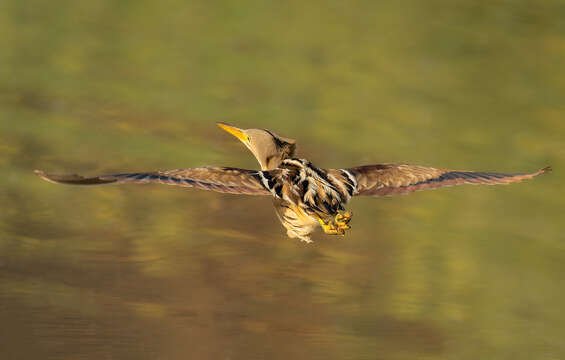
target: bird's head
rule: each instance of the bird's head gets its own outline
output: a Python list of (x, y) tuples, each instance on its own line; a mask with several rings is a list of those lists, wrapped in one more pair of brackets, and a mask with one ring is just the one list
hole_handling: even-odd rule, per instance
[(223, 123), (216, 123), (219, 127), (238, 138), (254, 155), (260, 164), (262, 170), (269, 170), (276, 169), (283, 160), (293, 156), (295, 148), (295, 140), (282, 137), (266, 129), (242, 129)]

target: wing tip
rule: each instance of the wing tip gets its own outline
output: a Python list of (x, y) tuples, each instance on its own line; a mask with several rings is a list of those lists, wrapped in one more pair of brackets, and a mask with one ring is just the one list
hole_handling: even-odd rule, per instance
[(33, 170), (33, 171), (35, 175), (36, 175), (42, 179), (46, 181), (51, 183), (55, 183), (56, 184), (57, 182), (50, 178), (44, 171), (36, 169)]
[(116, 179), (105, 179), (99, 176), (95, 177), (88, 178), (78, 175), (74, 174), (70, 175), (66, 175), (48, 174), (38, 169), (32, 171), (42, 179), (48, 182), (56, 184), (81, 185), (93, 185), (106, 184), (116, 182)]
[(538, 174), (542, 174), (553, 171), (553, 170), (551, 166), (547, 166), (543, 168), (538, 171), (540, 173)]

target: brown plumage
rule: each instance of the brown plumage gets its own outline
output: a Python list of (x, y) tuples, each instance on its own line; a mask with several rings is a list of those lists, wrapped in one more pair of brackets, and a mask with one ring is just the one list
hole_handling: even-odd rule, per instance
[(77, 175), (65, 175), (47, 174), (39, 170), (33, 171), (39, 176), (45, 180), (54, 183), (74, 185), (98, 185), (116, 183), (156, 183), (188, 187), (225, 193), (252, 195), (270, 195), (269, 191), (263, 187), (259, 180), (257, 171), (225, 167), (198, 167), (200, 168), (180, 169), (175, 170), (120, 174), (108, 175), (102, 175), (89, 178)]
[(507, 184), (528, 179), (551, 170), (549, 166), (532, 173), (512, 174), (451, 170), (403, 164), (385, 164), (361, 166), (347, 169), (319, 169), (306, 160), (293, 158), (295, 147), (295, 141), (277, 135), (268, 130), (254, 129), (243, 130), (220, 122), (220, 127), (237, 137), (249, 148), (260, 164), (261, 170), (249, 170), (225, 167), (209, 167), (83, 177), (78, 175), (54, 175), (35, 170), (37, 175), (49, 182), (77, 185), (95, 185), (115, 183), (157, 183), (203, 189), (226, 193), (252, 195), (269, 195), (273, 197), (276, 212), (287, 231), (287, 236), (310, 242), (310, 235), (319, 224), (327, 234), (343, 234), (350, 226), (351, 214), (345, 210), (344, 206), (352, 196), (363, 195), (379, 196), (410, 193), (415, 191), (462, 184)]
[(507, 184), (520, 181), (531, 178), (551, 170), (549, 166), (535, 172), (520, 174), (509, 174), (489, 172), (481, 172), (439, 169), (429, 167), (401, 164), (382, 164), (363, 166), (347, 169), (358, 179), (358, 195), (371, 195), (378, 196), (410, 193), (416, 191), (463, 184), (486, 184), (490, 185), (501, 184)]

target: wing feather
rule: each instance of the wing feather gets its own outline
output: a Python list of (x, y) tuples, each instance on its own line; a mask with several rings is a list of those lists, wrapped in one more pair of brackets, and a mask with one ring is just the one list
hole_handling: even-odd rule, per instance
[(198, 168), (182, 169), (163, 171), (144, 172), (136, 173), (127, 173), (108, 175), (102, 175), (90, 177), (85, 177), (78, 175), (67, 175), (47, 174), (39, 170), (34, 170), (35, 174), (47, 181), (57, 183), (75, 185), (96, 185), (116, 183), (157, 183), (195, 188), (225, 193), (253, 195), (271, 195), (270, 191), (263, 185), (260, 172), (256, 171), (225, 167), (200, 167)]
[(353, 175), (357, 181), (357, 190), (356, 195), (367, 195), (380, 196), (410, 193), (416, 191), (463, 184), (507, 184), (532, 178), (546, 172), (551, 171), (551, 167), (546, 167), (535, 172), (529, 173), (512, 174), (488, 172), (461, 171), (402, 164), (380, 164), (374, 165), (361, 166), (344, 170)]

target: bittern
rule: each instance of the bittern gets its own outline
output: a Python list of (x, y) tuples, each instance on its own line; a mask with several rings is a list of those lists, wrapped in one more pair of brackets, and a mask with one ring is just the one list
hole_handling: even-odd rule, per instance
[(314, 166), (310, 161), (293, 157), (295, 149), (295, 140), (282, 137), (266, 129), (242, 129), (223, 123), (217, 123), (221, 128), (238, 138), (253, 154), (259, 163), (262, 170), (250, 170), (227, 167), (201, 167), (184, 169), (130, 173), (84, 177), (77, 175), (54, 175), (35, 170), (37, 175), (50, 182), (77, 185), (93, 185), (117, 183), (158, 183), (210, 190), (224, 193), (272, 196), (278, 217), (286, 229), (289, 237), (311, 242), (310, 236), (319, 225), (326, 234), (343, 235), (350, 226), (351, 214), (344, 207), (353, 196), (379, 196), (410, 193), (415, 191), (464, 184), (506, 184), (528, 179), (552, 170), (549, 166), (534, 172), (517, 174), (452, 170), (404, 164), (380, 164), (338, 169), (324, 169)]

